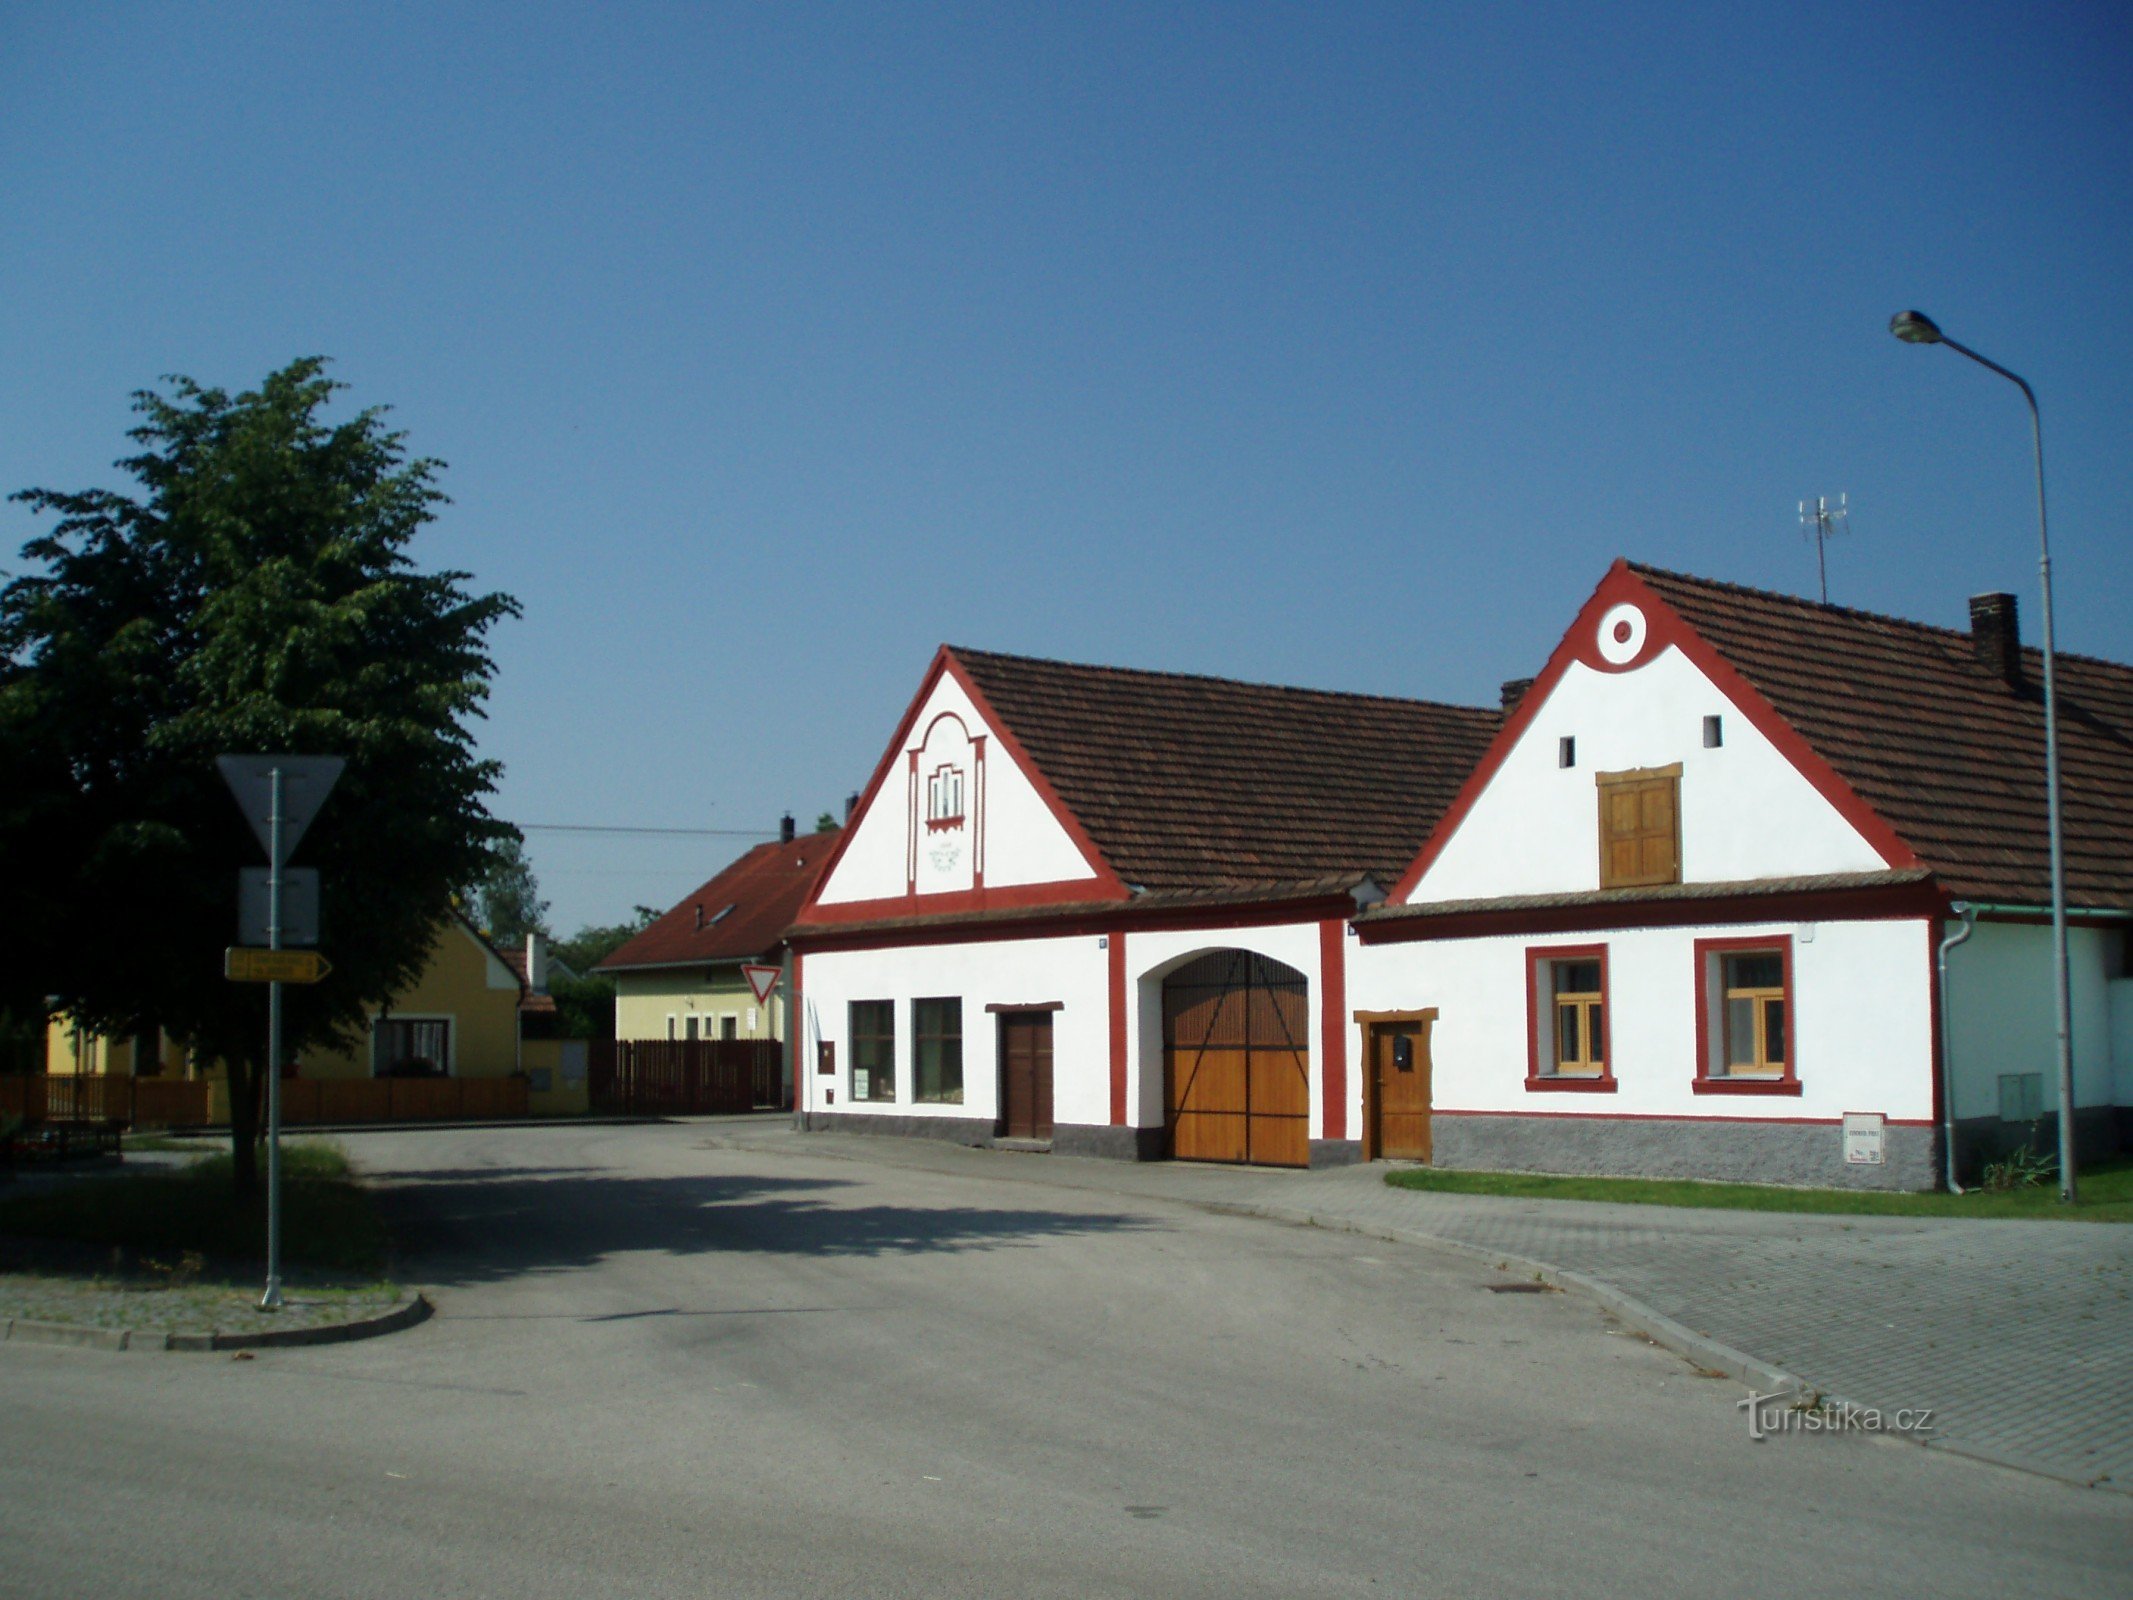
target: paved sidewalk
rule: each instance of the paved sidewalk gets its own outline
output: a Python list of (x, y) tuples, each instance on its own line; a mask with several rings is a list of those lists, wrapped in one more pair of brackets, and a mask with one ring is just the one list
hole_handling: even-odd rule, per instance
[(1384, 1165), (1303, 1172), (1161, 1163), (1142, 1165), (975, 1150), (931, 1142), (852, 1134), (801, 1134), (760, 1122), (705, 1124), (707, 1137), (768, 1150), (845, 1158), (1207, 1205), (1480, 1253), (1586, 1280), (1626, 1320), (1695, 1355), (1707, 1340), (1748, 1357), (1739, 1373), (1753, 1383), (1762, 1368), (1792, 1375), (1822, 1394), (1881, 1409), (1935, 1407), (1934, 1445), (2075, 1481), (2133, 1492), (2133, 1227), (2099, 1224), (1852, 1217), (1721, 1211), (1425, 1193), (1386, 1186)]

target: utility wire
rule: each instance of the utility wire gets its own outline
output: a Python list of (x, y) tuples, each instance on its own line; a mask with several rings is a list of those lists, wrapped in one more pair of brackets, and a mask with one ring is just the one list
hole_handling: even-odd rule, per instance
[(725, 837), (768, 839), (774, 835), (764, 830), (617, 826), (611, 825), (538, 824), (510, 824), (523, 832), (537, 831), (656, 836)]

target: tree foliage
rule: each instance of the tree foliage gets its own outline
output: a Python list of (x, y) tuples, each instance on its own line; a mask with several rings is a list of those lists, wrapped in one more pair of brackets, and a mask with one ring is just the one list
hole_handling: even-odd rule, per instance
[(135, 396), (137, 454), (119, 462), (139, 491), (28, 489), (14, 498), (57, 522), (23, 551), (33, 569), (0, 589), (0, 855), (18, 875), (4, 975), (10, 1004), (49, 996), (89, 1026), (113, 1036), (159, 1025), (204, 1055), (229, 1063), (239, 1183), (249, 1174), (265, 1021), (264, 990), (221, 978), (221, 949), (235, 940), (235, 874), (263, 856), (215, 770), (216, 754), (276, 751), (343, 755), (347, 770), (296, 854), (322, 872), (322, 946), (335, 971), (323, 984), (287, 991), (286, 1046), (292, 1053), (356, 1035), (365, 1014), (419, 976), (453, 889), (479, 879), (510, 830), (485, 811), (499, 769), (476, 756), (468, 724), (480, 714), (493, 668), (484, 635), (518, 608), (507, 595), (471, 593), (466, 572), (418, 572), (407, 547), (442, 502), (437, 461), (411, 458), (375, 408), (336, 422), (322, 416), (340, 386), (308, 357), (236, 396), (180, 377)]
[(613, 925), (584, 925), (573, 937), (552, 941), (551, 953), (581, 975), (589, 975), (593, 967), (650, 925), (661, 913), (658, 909), (639, 905), (634, 907), (632, 919)]
[(484, 874), (466, 895), (475, 920), (487, 938), (502, 946), (522, 944), (527, 933), (550, 933), (546, 918), (549, 903), (540, 897), (537, 879), (519, 836), (514, 834), (499, 841)]

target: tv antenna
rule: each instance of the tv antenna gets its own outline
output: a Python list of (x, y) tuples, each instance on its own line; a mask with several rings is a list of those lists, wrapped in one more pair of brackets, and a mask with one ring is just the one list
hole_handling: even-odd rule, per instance
[(1819, 496), (1811, 505), (1803, 500), (1798, 504), (1803, 535), (1813, 539), (1816, 546), (1821, 601), (1826, 604), (1828, 600), (1826, 561), (1826, 546), (1829, 540), (1848, 528), (1848, 495), (1839, 493), (1837, 506), (1831, 507), (1826, 496)]

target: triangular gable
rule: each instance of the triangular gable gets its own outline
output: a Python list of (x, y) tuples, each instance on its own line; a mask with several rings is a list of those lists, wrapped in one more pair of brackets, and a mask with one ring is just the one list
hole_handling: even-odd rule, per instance
[[(1681, 853), (1684, 881), (1713, 881), (1918, 866), (1917, 855), (1740, 673), (1623, 561), (1616, 561), (1579, 613), (1542, 672), (1526, 692), (1391, 895), (1394, 904), (1584, 890), (1597, 887), (1597, 804), (1592, 776), (1600, 771), (1685, 763)], [(1723, 745), (1703, 748), (1702, 717), (1720, 715)], [(1577, 739), (1573, 769), (1560, 770), (1559, 740)]]
[(947, 647), (940, 648), (799, 919), (803, 922), (867, 920), (882, 917), (1127, 899), (1129, 891)]

